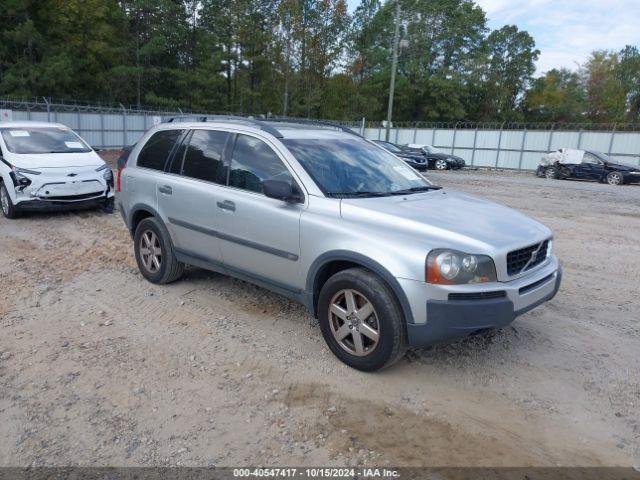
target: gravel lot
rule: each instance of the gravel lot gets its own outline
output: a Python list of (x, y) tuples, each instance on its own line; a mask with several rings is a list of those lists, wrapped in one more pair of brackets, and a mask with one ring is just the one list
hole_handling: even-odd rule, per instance
[(561, 466), (640, 465), (640, 187), (542, 180), (523, 175), (456, 172), (429, 175), (437, 183), (480, 195), (524, 211), (555, 230), (557, 250), (565, 269), (564, 284), (555, 300), (519, 318), (511, 327), (488, 336), (476, 337), (449, 345), (412, 352), (394, 367), (378, 374), (363, 374), (343, 366), (327, 351), (315, 320), (300, 306), (260, 288), (199, 269), (189, 269), (182, 281), (165, 287), (146, 283), (135, 267), (131, 241), (119, 216), (93, 212), (32, 215), (14, 222), (0, 218), (0, 466), (59, 465), (314, 465)]

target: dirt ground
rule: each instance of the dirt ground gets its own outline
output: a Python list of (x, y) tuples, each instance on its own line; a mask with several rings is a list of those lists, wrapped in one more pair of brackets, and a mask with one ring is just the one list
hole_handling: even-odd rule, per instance
[(191, 267), (180, 282), (167, 286), (154, 286), (143, 279), (135, 266), (131, 241), (119, 215), (90, 212), (31, 215), (13, 222), (0, 217), (0, 466), (274, 465), (537, 466), (628, 466), (640, 464), (640, 187), (550, 181), (517, 175), (455, 172), (429, 175), (437, 183), (490, 198), (538, 218), (555, 230), (557, 251), (566, 273), (557, 298), (518, 319), (512, 326), (494, 334), (413, 352), (395, 366), (377, 374), (363, 374), (341, 364), (326, 348), (315, 320), (299, 305), (255, 286)]

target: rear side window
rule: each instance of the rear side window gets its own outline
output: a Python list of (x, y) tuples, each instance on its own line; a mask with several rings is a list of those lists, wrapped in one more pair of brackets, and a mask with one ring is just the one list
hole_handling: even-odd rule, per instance
[(240, 134), (237, 139), (232, 157), (229, 181), (229, 186), (259, 193), (263, 193), (262, 181), (267, 180), (278, 180), (293, 183), (293, 178), (283, 163), (274, 151), (260, 139)]
[(182, 175), (201, 180), (218, 183), (224, 183), (226, 180), (226, 170), (224, 167), (222, 157), (224, 148), (229, 135), (225, 132), (209, 130), (194, 130), (189, 143), (187, 147), (182, 168)]
[(182, 134), (184, 130), (165, 130), (154, 133), (143, 147), (138, 157), (137, 166), (147, 168), (158, 170), (164, 170), (165, 164), (176, 142)]

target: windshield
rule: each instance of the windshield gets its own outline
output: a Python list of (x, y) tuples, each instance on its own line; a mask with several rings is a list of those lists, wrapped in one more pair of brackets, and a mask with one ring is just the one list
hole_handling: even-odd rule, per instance
[(401, 153), (401, 151), (399, 148), (392, 144), (387, 142), (376, 142), (378, 143), (384, 148), (393, 153)]
[(427, 152), (430, 153), (443, 153), (438, 148), (428, 145), (424, 147)]
[(597, 152), (593, 151), (595, 152), (585, 152), (585, 156), (587, 153), (591, 153), (595, 156), (601, 160), (605, 162), (609, 162), (614, 163), (611, 158), (608, 155), (601, 152)]
[(4, 128), (0, 130), (6, 146), (9, 152), (20, 154), (70, 153), (77, 152), (88, 152), (92, 150), (82, 139), (71, 130), (61, 127), (46, 127), (42, 128), (24, 127), (18, 127), (14, 128)]
[(342, 198), (365, 196), (374, 196), (391, 195), (395, 193), (406, 193), (437, 188), (397, 157), (360, 138), (350, 138), (348, 139), (284, 139), (283, 142), (327, 196)]

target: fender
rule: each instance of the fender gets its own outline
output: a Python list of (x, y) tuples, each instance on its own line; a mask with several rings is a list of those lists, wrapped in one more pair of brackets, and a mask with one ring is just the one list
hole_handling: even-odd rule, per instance
[[(377, 274), (389, 285), (399, 302), (407, 323), (414, 323), (413, 317), (409, 303), (405, 293), (396, 279), (386, 268), (374, 260), (361, 254), (352, 251), (344, 250), (328, 251), (321, 255), (314, 261), (309, 269), (306, 282), (306, 292), (315, 293), (316, 281), (318, 274), (323, 266), (333, 261), (347, 261), (359, 264)], [(314, 313), (317, 314), (317, 297), (313, 301)]]
[(165, 229), (166, 229), (165, 223), (158, 211), (146, 204), (138, 203), (133, 206), (129, 211), (129, 216), (125, 220), (126, 225), (132, 236), (135, 232), (133, 230), (132, 220), (137, 212), (145, 210), (149, 212), (161, 222)]

